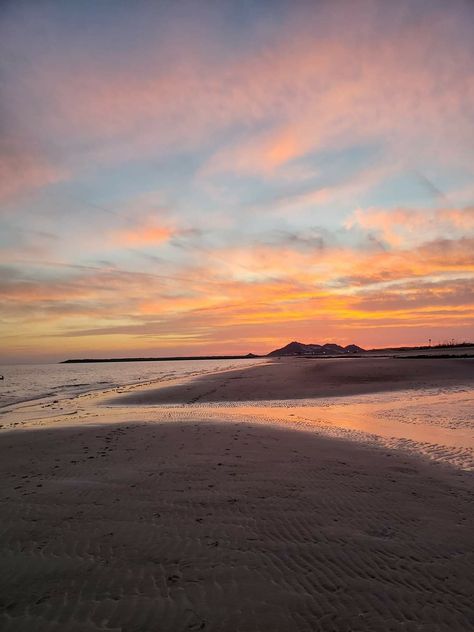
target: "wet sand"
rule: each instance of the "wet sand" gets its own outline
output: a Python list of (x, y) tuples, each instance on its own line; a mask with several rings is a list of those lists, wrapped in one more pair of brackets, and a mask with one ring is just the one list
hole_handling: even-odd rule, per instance
[(9, 631), (176, 631), (180, 630), (245, 631), (466, 631), (473, 628), (472, 603), (472, 485), (467, 474), (388, 451), (299, 431), (244, 423), (179, 423), (179, 416), (170, 423), (131, 423), (4, 432), (0, 437), (3, 458), (1, 468), (2, 521), (0, 593), (2, 597), (1, 630)]
[(375, 358), (316, 359), (292, 358), (277, 360), (247, 369), (215, 373), (183, 384), (155, 389), (135, 390), (131, 393), (115, 400), (118, 404), (156, 404), (266, 400), (278, 400), (308, 398), (324, 398), (413, 389), (449, 387), (464, 385), (472, 387), (474, 383), (474, 359), (415, 359)]
[[(238, 632), (379, 632), (465, 632), (474, 628), (472, 601), (474, 586), (472, 529), (474, 514), (472, 452), (462, 438), (472, 427), (472, 362), (467, 360), (395, 360), (374, 358), (367, 360), (289, 360), (195, 379), (163, 388), (132, 386), (55, 401), (27, 402), (3, 414), (0, 436), (0, 495), (2, 506), (0, 529), (0, 629), (10, 632), (171, 632), (193, 630)], [(425, 443), (422, 437), (437, 432), (455, 441), (451, 447)], [(374, 404), (383, 414), (385, 437), (376, 435), (381, 417), (369, 421)], [(327, 399), (302, 399), (310, 393), (323, 393)], [(262, 398), (279, 393), (271, 403)]]

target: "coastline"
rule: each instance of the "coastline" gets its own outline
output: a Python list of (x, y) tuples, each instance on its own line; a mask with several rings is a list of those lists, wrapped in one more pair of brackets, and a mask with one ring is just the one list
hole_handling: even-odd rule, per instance
[[(304, 392), (300, 370), (311, 374), (310, 360), (276, 362), (236, 371), (222, 371), (202, 378), (194, 376), (163, 389), (167, 398), (187, 397), (185, 404), (174, 401), (157, 404), (154, 385), (133, 385), (83, 394), (55, 403), (45, 401), (19, 406), (2, 417), (0, 490), (3, 505), (1, 557), (3, 566), (1, 627), (6, 630), (56, 628), (94, 632), (124, 629), (173, 631), (178, 630), (351, 630), (371, 631), (429, 629), (466, 631), (472, 624), (471, 596), (474, 580), (470, 566), (473, 475), (442, 454), (411, 451), (408, 444), (373, 436), (341, 421), (360, 409), (360, 420), (368, 419), (368, 402), (385, 411), (387, 427), (395, 427), (401, 401), (414, 423), (401, 426), (404, 431), (421, 426), (415, 402), (422, 391), (387, 388), (398, 364), (383, 374), (378, 364), (368, 364), (381, 378), (368, 386), (363, 372), (359, 383), (346, 379), (343, 396), (331, 395), (329, 375), (320, 399), (283, 399), (291, 392)], [(421, 412), (444, 405), (453, 415), (453, 401), (473, 395), (470, 378), (463, 381), (447, 364), (444, 378), (434, 369), (425, 379)], [(248, 397), (249, 392), (272, 393), (277, 387), (282, 398), (269, 401)], [(131, 396), (152, 397), (138, 405), (129, 403)], [(208, 401), (212, 387), (226, 398)], [(430, 419), (435, 430), (445, 412)], [(456, 435), (462, 428), (440, 428)], [(239, 390), (241, 399), (228, 399)]]
[[(452, 465), (467, 471), (474, 470), (474, 391), (473, 386), (474, 362), (465, 359), (415, 361), (386, 358), (366, 358), (358, 360), (310, 360), (295, 358), (254, 364), (242, 369), (221, 367), (205, 373), (191, 371), (178, 376), (167, 374), (158, 378), (83, 392), (71, 397), (32, 400), (8, 406), (0, 411), (0, 432), (32, 428), (60, 427), (81, 424), (127, 423), (131, 418), (148, 423), (160, 423), (171, 418), (198, 422), (203, 418), (219, 421), (239, 421), (248, 419), (255, 423), (305, 430), (326, 436), (339, 438), (400, 450), (405, 453)], [(420, 367), (423, 372), (412, 370)]]
[(470, 359), (424, 359), (364, 357), (351, 359), (339, 358), (330, 359), (296, 358), (274, 359), (267, 363), (248, 368), (209, 374), (187, 382), (164, 387), (139, 389), (110, 402), (125, 405), (190, 404), (197, 402), (227, 402), (341, 397), (374, 393), (429, 388), (448, 388), (463, 385), (470, 388), (474, 385), (474, 362)]

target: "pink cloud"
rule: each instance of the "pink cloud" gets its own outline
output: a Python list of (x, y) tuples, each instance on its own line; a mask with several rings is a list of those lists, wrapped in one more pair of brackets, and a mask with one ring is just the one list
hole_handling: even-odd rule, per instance
[(25, 143), (6, 137), (0, 144), (0, 201), (7, 202), (19, 195), (25, 194), (38, 188), (61, 181), (68, 175), (67, 169), (52, 163), (40, 150)]
[[(362, 43), (347, 27), (351, 17), (361, 19), (349, 6), (340, 27), (347, 37), (329, 35), (318, 38), (300, 23), (291, 23), (278, 39), (263, 50), (243, 52), (221, 60), (216, 54), (213, 58), (191, 38), (182, 41), (185, 49), (167, 65), (158, 63), (163, 50), (149, 44), (141, 73), (137, 73), (134, 57), (116, 67), (92, 66), (89, 54), (77, 54), (72, 67), (48, 57), (38, 59), (36, 77), (29, 80), (30, 94), (40, 101), (47, 98), (48, 110), (42, 114), (51, 133), (73, 135), (79, 129), (81, 137), (89, 138), (95, 158), (110, 162), (146, 152), (167, 151), (178, 143), (181, 148), (198, 146), (216, 134), (238, 124), (244, 126), (245, 138), (216, 152), (206, 168), (212, 171), (233, 168), (261, 173), (272, 172), (298, 156), (332, 145), (340, 146), (349, 141), (383, 139), (392, 156), (409, 155), (417, 162), (442, 146), (441, 159), (465, 159), (472, 122), (469, 114), (474, 104), (474, 80), (472, 76), (470, 51), (454, 44), (448, 27), (428, 17), (422, 26), (405, 24), (397, 34), (396, 42), (375, 30), (368, 19), (370, 37)], [(260, 125), (265, 125), (265, 131), (254, 132)]]
[(465, 208), (443, 209), (408, 209), (404, 208), (392, 209), (358, 209), (347, 219), (345, 224), (347, 228), (358, 227), (379, 233), (386, 243), (393, 247), (404, 247), (442, 237), (455, 237), (460, 238), (474, 231), (474, 206)]

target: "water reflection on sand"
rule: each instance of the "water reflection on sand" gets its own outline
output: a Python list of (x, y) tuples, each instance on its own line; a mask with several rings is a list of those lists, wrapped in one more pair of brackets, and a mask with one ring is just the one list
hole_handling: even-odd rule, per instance
[(204, 414), (204, 408), (209, 413), (217, 408), (225, 408), (228, 414), (248, 417), (311, 428), (328, 434), (361, 440), (377, 441), (392, 447), (407, 448), (410, 452), (417, 451), (437, 460), (447, 461), (466, 469), (472, 469), (474, 465), (474, 392), (470, 389), (426, 389), (401, 391), (339, 398), (253, 402), (230, 404), (203, 405), (199, 407)]
[(474, 470), (474, 390), (463, 387), (431, 389), (422, 389), (331, 398), (263, 401), (145, 405), (109, 405), (111, 391), (82, 394), (57, 403), (43, 400), (14, 406), (3, 414), (0, 425), (5, 430), (54, 425), (101, 424), (134, 421), (154, 422), (205, 421), (237, 421), (287, 426), (340, 438), (376, 444), (426, 456), (435, 461), (447, 463), (465, 470)]

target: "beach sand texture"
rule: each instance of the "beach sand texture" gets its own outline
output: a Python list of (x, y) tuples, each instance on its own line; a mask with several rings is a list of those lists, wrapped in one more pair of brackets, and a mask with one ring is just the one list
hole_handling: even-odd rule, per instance
[(157, 389), (134, 390), (130, 395), (116, 399), (119, 404), (151, 404), (290, 399), (335, 397), (411, 389), (442, 388), (464, 385), (471, 387), (474, 383), (474, 359), (419, 359), (366, 357), (356, 358), (317, 359), (309, 358), (283, 358), (243, 370), (228, 371), (207, 375), (186, 383)]
[[(285, 427), (271, 422), (257, 423), (250, 412), (235, 417), (225, 405), (210, 418), (196, 406), (191, 415), (189, 406), (162, 407), (96, 408), (96, 415), (62, 424), (41, 420), (43, 425), (3, 431), (0, 435), (0, 489), (2, 506), (0, 566), (1, 631), (54, 632), (168, 632), (198, 630), (221, 632), (314, 631), (328, 632), (371, 631), (473, 631), (473, 474), (386, 448)], [(250, 368), (252, 388), (258, 389), (257, 371), (264, 383), (279, 372), (290, 393), (289, 373), (307, 360)], [(180, 389), (209, 387), (207, 378), (183, 384)], [(218, 382), (238, 374), (221, 373), (213, 377)], [(117, 423), (114, 416), (126, 414), (127, 422)]]

